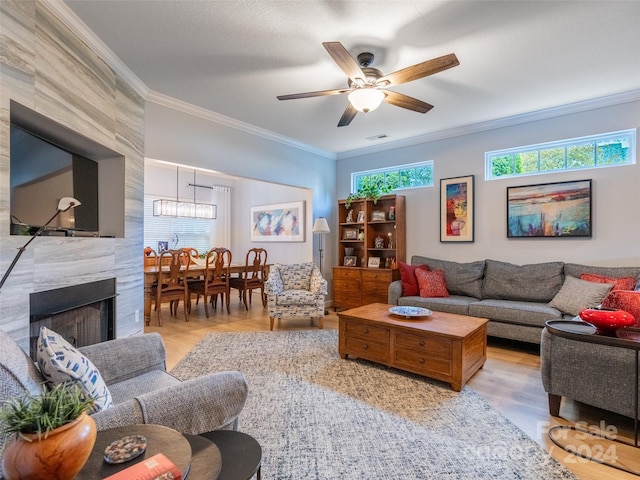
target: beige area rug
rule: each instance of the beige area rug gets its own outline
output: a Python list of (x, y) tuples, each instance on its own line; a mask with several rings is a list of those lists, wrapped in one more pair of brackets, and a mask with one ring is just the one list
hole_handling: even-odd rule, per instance
[(262, 478), (299, 480), (426, 479), (476, 480), (487, 479), (513, 480), (570, 479), (576, 478), (518, 428), (491, 407), (469, 387), (455, 393), (448, 384), (358, 360), (341, 360), (337, 350), (337, 330), (306, 330), (294, 331), (209, 334), (171, 372), (182, 379), (222, 370), (238, 370), (244, 373), (249, 383), (250, 394), (241, 418), (241, 430), (255, 437), (263, 447)]

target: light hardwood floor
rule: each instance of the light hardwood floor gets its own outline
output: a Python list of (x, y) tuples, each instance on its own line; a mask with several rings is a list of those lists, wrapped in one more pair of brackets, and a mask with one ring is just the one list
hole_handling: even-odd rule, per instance
[[(600, 426), (602, 422), (616, 427), (623, 438), (628, 439), (633, 435), (633, 422), (629, 419), (563, 399), (561, 410), (562, 418), (551, 417), (548, 412), (547, 397), (541, 384), (539, 355), (537, 347), (516, 342), (508, 342), (489, 338), (488, 360), (484, 367), (468, 382), (468, 386), (477, 392), (491, 405), (509, 419), (574, 473), (580, 480), (618, 480), (637, 479), (637, 476), (571, 455), (553, 444), (548, 438), (547, 431), (550, 426), (562, 424), (567, 425), (580, 421), (590, 428)], [(255, 294), (252, 308), (247, 313), (236, 297), (232, 297), (230, 315), (218, 309), (207, 320), (202, 304), (193, 307), (189, 322), (184, 321), (180, 307), (177, 317), (171, 317), (167, 306), (163, 306), (163, 327), (157, 327), (157, 315), (152, 311), (151, 325), (145, 328), (145, 332), (159, 332), (163, 337), (167, 351), (167, 366), (170, 370), (205, 335), (212, 332), (244, 332), (269, 330), (269, 318)], [(607, 452), (617, 454), (619, 463), (629, 465), (640, 472), (640, 450), (617, 445)], [(311, 325), (309, 320), (286, 320), (276, 324), (275, 329), (282, 330), (317, 329), (317, 323)], [(338, 329), (338, 317), (331, 308), (324, 320), (324, 329)], [(589, 447), (585, 447), (597, 453), (598, 445)]]

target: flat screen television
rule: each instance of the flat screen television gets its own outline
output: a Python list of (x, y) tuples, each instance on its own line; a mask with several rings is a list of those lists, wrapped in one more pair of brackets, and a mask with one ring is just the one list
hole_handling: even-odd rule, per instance
[(58, 216), (50, 226), (51, 231), (59, 231), (69, 235), (80, 234), (98, 234), (99, 228), (98, 189), (99, 191), (98, 163), (53, 143), (54, 142), (13, 123), (10, 127), (10, 209), (13, 234), (29, 234), (47, 221), (55, 211), (60, 197), (73, 197), (79, 200), (81, 205)]
[[(59, 200), (63, 197), (74, 197), (80, 201), (81, 205), (59, 215), (44, 233), (49, 235), (90, 236), (125, 238), (125, 183), (127, 162), (124, 155), (67, 126), (57, 122), (11, 99), (10, 104), (10, 209), (12, 234), (32, 234), (55, 214)], [(82, 125), (84, 130), (108, 143), (126, 146), (126, 134), (123, 139), (95, 129), (95, 125), (69, 113), (65, 119), (70, 125)], [(133, 170), (137, 167), (138, 157), (133, 156), (129, 164)]]

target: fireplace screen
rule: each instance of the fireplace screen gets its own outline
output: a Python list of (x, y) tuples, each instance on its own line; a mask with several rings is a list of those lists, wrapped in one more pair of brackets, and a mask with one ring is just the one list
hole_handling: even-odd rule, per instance
[(58, 333), (72, 345), (80, 347), (97, 343), (115, 338), (114, 318), (115, 312), (115, 278), (102, 281), (94, 282), (31, 294), (30, 303), (31, 307), (30, 316), (30, 355), (35, 362), (37, 353), (36, 349), (40, 328), (44, 326)]

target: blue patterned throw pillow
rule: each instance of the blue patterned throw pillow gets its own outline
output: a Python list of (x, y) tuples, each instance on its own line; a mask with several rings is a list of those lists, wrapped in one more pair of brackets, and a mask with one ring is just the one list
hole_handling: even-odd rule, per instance
[(101, 411), (113, 406), (112, 398), (107, 386), (97, 369), (89, 359), (82, 354), (59, 334), (45, 327), (41, 327), (38, 340), (37, 359), (40, 370), (49, 383), (54, 384), (69, 382), (76, 382), (80, 383), (87, 395), (94, 399), (94, 412)]

